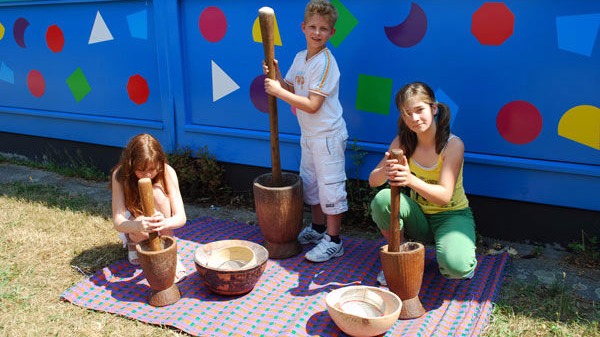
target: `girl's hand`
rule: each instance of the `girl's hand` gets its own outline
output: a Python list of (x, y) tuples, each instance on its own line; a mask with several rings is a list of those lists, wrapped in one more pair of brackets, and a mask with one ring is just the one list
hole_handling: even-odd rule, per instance
[(409, 185), (412, 177), (408, 163), (406, 157), (402, 156), (401, 160), (399, 161), (395, 159), (390, 159), (390, 153), (386, 151), (385, 155), (387, 159), (386, 159), (384, 167), (385, 175), (388, 180), (390, 186), (396, 186), (400, 187)]
[(167, 224), (165, 216), (160, 211), (155, 211), (155, 214), (150, 217), (140, 216), (136, 220), (140, 221), (141, 232), (148, 233), (157, 232), (163, 230), (167, 228)]

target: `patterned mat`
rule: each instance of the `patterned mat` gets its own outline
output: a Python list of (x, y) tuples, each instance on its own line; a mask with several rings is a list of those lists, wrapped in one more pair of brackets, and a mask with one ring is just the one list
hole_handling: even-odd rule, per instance
[[(257, 226), (206, 217), (189, 221), (185, 226), (176, 231), (179, 252), (188, 271), (188, 277), (178, 284), (182, 297), (175, 304), (160, 308), (147, 305), (146, 298), (149, 288), (141, 270), (122, 260), (100, 270), (90, 277), (61, 293), (61, 299), (86, 308), (113, 313), (151, 324), (172, 326), (193, 335), (212, 336), (345, 336), (328, 315), (324, 301), (328, 292), (339, 287), (352, 284), (377, 286), (376, 276), (381, 267), (378, 252), (384, 240), (365, 240), (343, 237), (345, 253), (342, 257), (323, 263), (316, 264), (303, 259), (304, 253), (292, 258), (280, 260), (268, 260), (265, 271), (253, 290), (244, 296), (228, 297), (214, 294), (205, 288), (195, 269), (193, 255), (199, 245), (218, 240), (240, 239), (263, 243), (263, 238)], [(439, 274), (434, 252), (428, 248), (420, 299), (427, 312), (420, 318), (409, 320), (398, 320), (385, 336), (478, 336), (488, 324), (494, 300), (501, 284), (508, 255), (478, 256), (478, 266), (473, 280), (447, 280)]]

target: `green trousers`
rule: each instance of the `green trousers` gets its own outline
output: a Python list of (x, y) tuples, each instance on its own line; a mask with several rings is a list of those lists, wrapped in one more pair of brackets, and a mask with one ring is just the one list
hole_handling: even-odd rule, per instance
[[(440, 272), (445, 277), (451, 279), (471, 278), (477, 265), (475, 250), (475, 222), (470, 208), (427, 215), (423, 213), (419, 205), (407, 195), (400, 193), (400, 229), (404, 228), (404, 235), (410, 239), (424, 243), (434, 243)], [(390, 189), (388, 188), (377, 193), (370, 205), (373, 220), (381, 230), (389, 230), (390, 222)]]

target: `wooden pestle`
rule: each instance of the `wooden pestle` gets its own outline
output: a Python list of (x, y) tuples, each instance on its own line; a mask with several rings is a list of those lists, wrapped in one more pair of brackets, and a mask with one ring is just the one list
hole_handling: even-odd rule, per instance
[[(390, 226), (389, 241), (388, 252), (400, 252), (400, 243), (404, 240), (403, 235), (403, 228), (401, 231), (399, 224), (400, 200), (400, 187), (396, 186), (390, 186), (391, 193), (390, 220)], [(403, 151), (400, 149), (392, 149), (390, 152), (390, 159), (397, 159), (400, 164), (403, 159)]]
[[(267, 77), (273, 80), (277, 80), (274, 63), (274, 27), (275, 15), (273, 9), (269, 7), (263, 7), (259, 9), (259, 21), (266, 65), (268, 69)], [(276, 96), (268, 95), (268, 103), (270, 119), (270, 131), (272, 170), (272, 183), (274, 187), (278, 187), (282, 186), (282, 178), (280, 158), (278, 122), (277, 100)]]
[[(138, 187), (141, 201), (142, 205), (142, 209), (145, 217), (150, 217), (154, 214), (155, 210), (154, 205), (154, 201), (153, 188), (151, 179), (147, 178), (142, 178), (138, 180)], [(161, 243), (160, 237), (159, 237), (157, 232), (149, 233), (148, 245), (151, 251), (159, 251), (163, 249)]]

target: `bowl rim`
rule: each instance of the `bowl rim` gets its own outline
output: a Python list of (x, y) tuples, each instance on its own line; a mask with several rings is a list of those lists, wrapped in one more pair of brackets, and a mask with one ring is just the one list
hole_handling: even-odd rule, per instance
[[(254, 269), (259, 267), (265, 263), (269, 259), (269, 255), (267, 249), (263, 246), (255, 242), (249, 240), (235, 239), (227, 239), (223, 240), (217, 240), (201, 244), (195, 249), (194, 254), (194, 261), (197, 265), (209, 270), (221, 273), (236, 273), (242, 271), (246, 271)], [(205, 264), (200, 262), (198, 259), (199, 252), (201, 252), (205, 246), (213, 244), (221, 244), (226, 242), (230, 242), (232, 243), (230, 247), (237, 246), (245, 246), (250, 248), (254, 253), (256, 259), (253, 263), (249, 263), (245, 265), (241, 268), (232, 270), (226, 270), (218, 268), (211, 267)], [(259, 258), (261, 254), (258, 254), (256, 250), (262, 251), (264, 254), (264, 260)], [(221, 246), (214, 251), (219, 251), (228, 247)]]
[[(387, 289), (372, 286), (362, 285), (350, 285), (335, 289), (328, 293), (325, 298), (326, 306), (328, 310), (332, 310), (340, 314), (358, 318), (361, 319), (366, 319), (375, 321), (384, 320), (394, 316), (399, 316), (403, 304), (399, 296)], [(365, 317), (353, 314), (340, 309), (338, 303), (343, 293), (354, 289), (358, 290), (360, 289), (364, 289), (372, 291), (383, 298), (385, 296), (391, 297), (397, 304), (395, 309), (384, 315), (376, 317)]]

